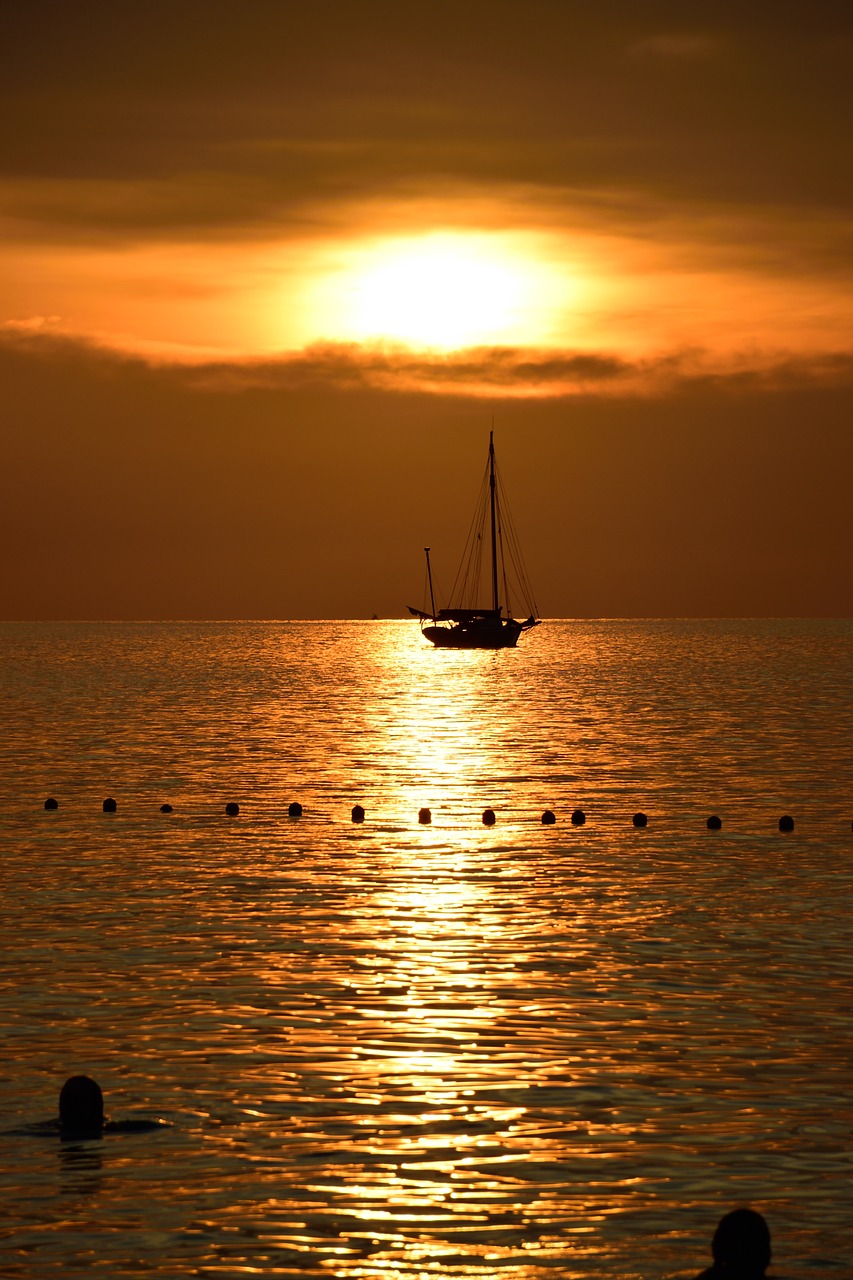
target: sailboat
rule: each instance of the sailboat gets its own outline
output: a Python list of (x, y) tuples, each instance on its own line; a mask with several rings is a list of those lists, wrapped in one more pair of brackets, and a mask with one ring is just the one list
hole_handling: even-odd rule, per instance
[[(436, 610), (430, 553), (430, 548), (425, 548), (427, 577), (431, 612), (408, 605), (409, 613), (420, 620), (422, 633), (435, 647), (461, 649), (494, 649), (515, 647), (521, 634), (539, 624), (536, 606), (529, 588), (522, 558), (510, 517), (495, 459), (494, 433), (490, 432), (488, 460), (479, 499), (451, 597), (451, 607)], [(529, 614), (523, 622), (513, 616), (510, 596), (512, 590)], [(491, 598), (488, 607), (480, 603), (484, 595)], [(486, 583), (481, 583), (484, 567)]]

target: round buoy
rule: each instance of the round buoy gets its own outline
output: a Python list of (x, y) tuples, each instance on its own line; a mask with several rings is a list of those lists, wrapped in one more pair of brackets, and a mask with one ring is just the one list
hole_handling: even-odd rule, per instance
[(648, 820), (647, 815), (642, 812), (636, 812), (633, 816), (632, 822), (635, 827), (640, 828), (646, 827)]
[(794, 830), (794, 819), (789, 815), (784, 815), (779, 819), (778, 828), (780, 832), (789, 832)]
[(230, 816), (235, 816), (239, 814), (239, 805), (235, 802), (228, 802), (225, 807), (225, 813)]
[(110, 797), (104, 800), (102, 807), (104, 813), (112, 813), (116, 812), (117, 806), (115, 799)]
[(418, 819), (419, 823), (423, 825), (431, 824), (431, 813), (430, 809), (425, 807), (419, 810)]
[(709, 830), (720, 830), (722, 826), (722, 821), (718, 815), (712, 815), (708, 817), (706, 825)]
[(160, 806), (160, 812), (165, 814), (173, 812), (173, 808), (169, 803), (165, 803)]
[(44, 805), (44, 810), (54, 810), (58, 809), (59, 805), (57, 799), (50, 797), (45, 800)]
[(541, 821), (543, 825), (551, 825), (556, 822), (556, 818), (554, 812), (550, 810), (547, 810), (542, 813)]
[(298, 802), (290, 802), (288, 809), (288, 813), (290, 817), (301, 817), (303, 813), (303, 806)]
[(352, 809), (351, 814), (352, 821), (355, 823), (360, 823), (364, 821), (365, 815), (365, 810), (360, 804), (356, 804)]
[(580, 809), (576, 809), (571, 816), (571, 823), (574, 825), (581, 825), (585, 824), (586, 819), (584, 811)]
[(496, 820), (496, 816), (493, 810), (488, 808), (482, 813), (482, 821), (484, 825), (491, 826), (495, 824)]

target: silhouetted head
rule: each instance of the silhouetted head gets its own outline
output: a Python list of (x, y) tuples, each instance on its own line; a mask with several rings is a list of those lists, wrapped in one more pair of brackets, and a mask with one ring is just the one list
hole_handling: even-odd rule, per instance
[(104, 1108), (102, 1090), (95, 1080), (85, 1075), (80, 1075), (68, 1078), (61, 1090), (59, 1100), (60, 1127), (63, 1134), (88, 1135), (100, 1134), (104, 1125)]
[(724, 1216), (715, 1231), (712, 1243), (712, 1252), (716, 1268), (721, 1274), (736, 1280), (761, 1280), (771, 1260), (771, 1246), (770, 1233), (765, 1220), (761, 1214), (749, 1209), (738, 1209)]

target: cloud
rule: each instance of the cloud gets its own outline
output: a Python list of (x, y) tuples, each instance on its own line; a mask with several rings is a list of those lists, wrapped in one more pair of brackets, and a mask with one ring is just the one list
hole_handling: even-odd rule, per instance
[(0, 348), (46, 364), (89, 365), (113, 377), (159, 377), (198, 393), (230, 395), (253, 391), (314, 390), (344, 392), (361, 390), (498, 399), (553, 399), (588, 396), (646, 399), (678, 392), (757, 393), (820, 387), (853, 387), (853, 352), (843, 350), (801, 354), (778, 350), (742, 351), (724, 356), (698, 348), (675, 350), (633, 360), (608, 351), (591, 352), (563, 349), (490, 346), (440, 353), (384, 344), (320, 343), (271, 358), (176, 360), (162, 354), (140, 356), (117, 350), (94, 340), (56, 332), (37, 318), (0, 327)]
[(187, 383), (202, 389), (236, 391), (253, 387), (277, 388), (312, 387), (358, 388), (495, 398), (555, 398), (593, 395), (639, 397), (670, 394), (674, 389), (713, 387), (724, 390), (776, 390), (807, 385), (853, 385), (853, 352), (830, 352), (806, 357), (782, 352), (742, 353), (722, 359), (704, 350), (686, 350), (632, 361), (611, 353), (501, 347), (482, 347), (441, 355), (392, 348), (322, 343), (276, 360), (209, 363), (184, 369)]
[(630, 380), (638, 372), (629, 363), (613, 355), (492, 347), (467, 349), (447, 354), (421, 352), (385, 345), (315, 344), (300, 352), (272, 360), (207, 364), (186, 369), (185, 378), (195, 386), (236, 390), (254, 386), (277, 387), (322, 386), (349, 389), (357, 387), (396, 391), (479, 396), (535, 396), (571, 393)]
[(437, 5), (427, 23), (393, 5), (337, 6), (332, 22), (323, 10), (255, 1), (239, 12), (222, 5), (88, 5), (86, 21), (71, 7), (32, 3), (4, 9), (6, 57), (0, 82), (0, 174), (20, 235), (28, 222), (74, 236), (179, 230), (233, 235), (254, 227), (287, 226), (383, 192), (391, 198), (455, 186), (644, 192), (676, 204), (733, 202), (843, 208), (853, 187), (846, 149), (851, 119), (850, 33), (779, 8), (758, 18), (746, 6), (718, 5), (707, 22), (692, 21), (682, 5), (648, 7), (625, 3), (597, 8), (538, 2), (521, 17), (510, 7)]
[(682, 60), (691, 61), (713, 57), (720, 52), (722, 45), (718, 37), (694, 33), (686, 32), (650, 36), (638, 41), (628, 48), (629, 57), (640, 59)]
[(57, 315), (46, 316), (42, 315), (34, 315), (21, 318), (11, 318), (0, 322), (0, 330), (5, 329), (13, 332), (24, 333), (42, 332), (46, 330), (57, 330), (62, 318)]

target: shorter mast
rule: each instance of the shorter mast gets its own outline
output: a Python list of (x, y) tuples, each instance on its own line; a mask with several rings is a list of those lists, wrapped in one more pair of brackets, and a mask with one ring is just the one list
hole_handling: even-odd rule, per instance
[(430, 555), (430, 547), (425, 547), (427, 569), (432, 615), (433, 620), (436, 621), (436, 613), (434, 597), (433, 582), (431, 570)]

